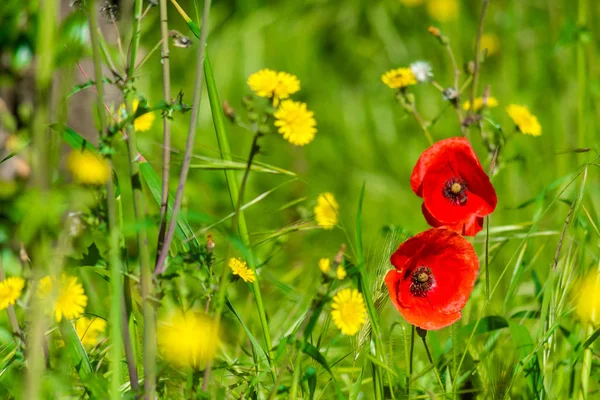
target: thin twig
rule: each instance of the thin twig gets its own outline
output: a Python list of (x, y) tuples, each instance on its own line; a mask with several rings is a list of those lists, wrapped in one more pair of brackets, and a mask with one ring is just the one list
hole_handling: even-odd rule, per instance
[(183, 163), (180, 175), (179, 182), (174, 202), (171, 218), (162, 248), (160, 250), (156, 264), (154, 274), (162, 274), (166, 269), (165, 261), (175, 232), (177, 218), (181, 205), (183, 197), (183, 193), (187, 178), (192, 154), (198, 116), (200, 111), (201, 95), (204, 78), (204, 71), (203, 67), (205, 56), (206, 41), (208, 33), (208, 26), (211, 0), (205, 0), (201, 27), (200, 41), (198, 45), (196, 72), (196, 80), (195, 84), (192, 111)]
[(122, 64), (125, 65), (126, 61), (122, 45), (121, 37), (117, 22), (116, 22), (115, 18), (110, 17), (111, 21), (115, 30), (115, 31), (117, 38), (117, 44)]

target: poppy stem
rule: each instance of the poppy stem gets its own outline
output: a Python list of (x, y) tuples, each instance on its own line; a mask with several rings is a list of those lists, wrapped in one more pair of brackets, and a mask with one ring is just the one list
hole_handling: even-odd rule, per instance
[(412, 376), (413, 367), (414, 345), (415, 331), (415, 327), (413, 324), (411, 327), (410, 352), (408, 369), (409, 367), (406, 385), (406, 394), (408, 399), (410, 399), (410, 384)]
[(485, 259), (486, 281), (486, 297), (489, 303), (490, 297), (490, 283), (489, 260), (489, 217), (490, 216), (486, 217), (486, 229), (485, 252)]
[(433, 368), (433, 371), (439, 384), (442, 391), (445, 395), (445, 388), (443, 384), (436, 366), (434, 362), (428, 346), (426, 340), (427, 330), (421, 329), (422, 328), (417, 328), (417, 332), (422, 339), (428, 358)]

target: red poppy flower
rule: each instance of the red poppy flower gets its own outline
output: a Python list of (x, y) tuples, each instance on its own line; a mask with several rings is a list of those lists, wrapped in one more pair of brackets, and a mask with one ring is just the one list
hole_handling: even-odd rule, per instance
[(461, 318), (461, 311), (468, 299), (473, 288), (479, 269), (479, 262), (472, 245), (458, 233), (444, 228), (432, 228), (409, 239), (400, 245), (390, 258), (395, 269), (388, 272), (385, 279), (391, 300), (400, 313), (408, 322), (425, 330), (437, 330), (452, 324)]
[(465, 138), (450, 138), (438, 142), (422, 153), (413, 170), (411, 177), (411, 189), (420, 197), (424, 199), (422, 210), (427, 222), (434, 227), (444, 227), (457, 231), (464, 235), (473, 236), (483, 228), (483, 217), (494, 211), (497, 203), (496, 193), (471, 146)]

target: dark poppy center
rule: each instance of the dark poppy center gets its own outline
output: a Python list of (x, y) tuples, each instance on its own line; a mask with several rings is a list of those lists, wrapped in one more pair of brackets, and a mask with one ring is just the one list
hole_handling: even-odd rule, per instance
[(442, 191), (445, 198), (449, 200), (452, 204), (457, 205), (465, 205), (468, 199), (466, 182), (462, 178), (453, 177), (445, 183)]
[(432, 272), (430, 268), (424, 266), (420, 266), (413, 271), (411, 278), (411, 284), (409, 289), (411, 294), (416, 297), (425, 297), (432, 287), (434, 283), (434, 280)]

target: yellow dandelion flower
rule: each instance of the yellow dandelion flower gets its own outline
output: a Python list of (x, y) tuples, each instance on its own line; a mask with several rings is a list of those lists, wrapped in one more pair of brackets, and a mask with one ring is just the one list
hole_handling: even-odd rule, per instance
[(272, 98), (277, 85), (277, 72), (270, 69), (263, 69), (259, 71), (250, 75), (247, 82), (250, 87), (258, 96), (263, 97)]
[(110, 165), (103, 157), (88, 150), (78, 151), (76, 150), (71, 152), (68, 158), (67, 165), (75, 181), (82, 184), (97, 185), (102, 185), (107, 182), (111, 175)]
[(427, 4), (427, 12), (432, 18), (441, 22), (446, 22), (450, 21), (455, 20), (458, 15), (459, 11), (459, 4), (458, 0), (429, 0)]
[(317, 204), (314, 208), (314, 212), (316, 221), (318, 225), (325, 229), (333, 229), (338, 222), (338, 214), (339, 206), (333, 195), (333, 194), (327, 192), (319, 195), (317, 200)]
[(513, 121), (521, 133), (539, 137), (542, 133), (542, 129), (540, 124), (536, 116), (532, 114), (526, 106), (512, 104), (507, 107), (506, 110), (510, 117)]
[[(142, 115), (134, 120), (134, 127), (136, 132), (144, 132), (149, 130), (152, 126), (156, 118), (153, 112), (149, 112)], [(136, 112), (139, 105), (139, 100), (135, 99), (132, 103), (133, 112)]]
[(278, 131), (289, 143), (299, 146), (303, 146), (311, 142), (314, 138), (317, 131), (316, 126), (316, 122), (313, 112), (308, 110), (305, 103), (288, 100), (284, 100), (274, 115), (276, 120), (274, 124), (279, 128)]
[(75, 323), (75, 328), (78, 336), (84, 346), (88, 347), (92, 347), (99, 343), (99, 339), (102, 333), (104, 333), (107, 325), (106, 321), (100, 318), (96, 317), (89, 319), (85, 317), (80, 317)]
[(344, 280), (347, 275), (347, 273), (345, 269), (342, 265), (339, 265), (336, 270), (336, 276), (338, 280)]
[(16, 301), (21, 295), (23, 289), (25, 285), (25, 280), (20, 277), (9, 277), (0, 283), (0, 310), (4, 310), (10, 305), (14, 305)]
[[(70, 276), (63, 274), (58, 282), (58, 286), (56, 290), (56, 296), (52, 305), (52, 310), (57, 322), (61, 321), (63, 317), (70, 320), (78, 318), (83, 314), (87, 305), (88, 298), (85, 294), (83, 287), (76, 277)], [(38, 296), (44, 301), (52, 300), (53, 291), (56, 281), (50, 277), (46, 276), (40, 280), (37, 291)]]
[[(474, 111), (480, 111), (483, 107), (483, 97), (478, 97), (474, 99), (474, 105), (473, 107)], [(491, 96), (487, 98), (486, 107), (487, 108), (491, 108), (496, 107), (499, 105), (498, 101), (495, 97)], [(470, 108), (470, 100), (468, 100), (463, 103), (463, 109), (465, 110), (469, 110)]]
[(492, 56), (498, 53), (500, 48), (500, 40), (496, 34), (490, 33), (485, 33), (481, 36), (480, 47), (482, 52), (485, 48), (487, 56)]
[[(150, 130), (156, 118), (153, 112), (149, 112), (142, 115), (134, 120), (134, 128), (136, 132), (144, 132)], [(137, 110), (140, 102), (139, 99), (134, 99), (132, 102), (132, 110), (134, 114)], [(126, 105), (122, 104), (119, 110), (121, 114), (125, 114), (126, 110)]]
[(408, 7), (415, 7), (421, 5), (426, 1), (424, 0), (399, 0), (401, 4), (402, 4)]
[(273, 104), (277, 106), (280, 100), (288, 98), (292, 94), (297, 93), (300, 89), (300, 81), (295, 75), (285, 72), (278, 72), (268, 69), (263, 69), (249, 76), (247, 83), (250, 87), (258, 96), (273, 99)]
[(286, 72), (278, 72), (277, 77), (277, 83), (276, 87), (274, 91), (274, 105), (277, 106), (280, 100), (288, 98), (292, 94), (297, 93), (300, 89), (300, 81), (296, 76)]
[(189, 311), (184, 312), (178, 311), (162, 319), (158, 323), (157, 336), (157, 341), (160, 352), (163, 358), (167, 361), (178, 366), (188, 366), (196, 368), (203, 368), (207, 362), (214, 358), (218, 349), (219, 343), (219, 338), (217, 326), (209, 317), (199, 312)]
[(327, 258), (321, 258), (318, 263), (319, 267), (323, 274), (327, 274), (331, 268), (331, 264), (329, 259)]
[(389, 87), (393, 89), (405, 88), (410, 85), (413, 85), (417, 83), (417, 79), (413, 72), (410, 68), (398, 68), (390, 70), (383, 74), (381, 78), (383, 83)]
[(576, 311), (578, 316), (583, 322), (590, 323), (596, 326), (600, 324), (600, 276), (596, 273), (591, 273), (582, 280), (577, 291)]
[(250, 282), (251, 283), (255, 281), (255, 276), (254, 271), (247, 267), (247, 263), (237, 258), (230, 258), (228, 265), (231, 269), (233, 274), (237, 275), (241, 278), (246, 282)]
[(335, 324), (341, 331), (344, 335), (353, 335), (357, 333), (365, 322), (367, 317), (365, 303), (362, 295), (358, 290), (349, 288), (339, 291), (334, 297), (332, 303), (332, 310), (331, 315)]

